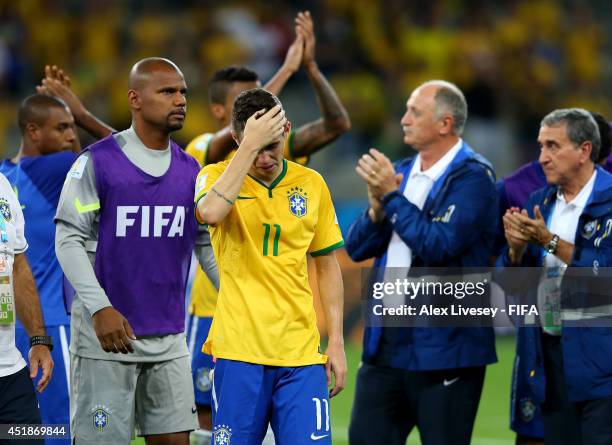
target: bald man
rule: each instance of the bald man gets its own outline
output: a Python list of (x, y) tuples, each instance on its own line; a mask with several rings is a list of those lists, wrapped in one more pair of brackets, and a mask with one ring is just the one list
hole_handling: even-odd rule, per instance
[(186, 83), (180, 69), (168, 59), (148, 58), (135, 64), (129, 75), (128, 101), (132, 114), (131, 128), (107, 137), (85, 149), (72, 168), (64, 185), (56, 216), (56, 251), (60, 264), (77, 293), (72, 305), (71, 342), (71, 432), (77, 443), (104, 443), (129, 444), (135, 425), (148, 444), (187, 445), (189, 432), (197, 427), (190, 363), (184, 332), (185, 287), (194, 246), (202, 267), (218, 286), (218, 277), (207, 232), (198, 228), (194, 215), (193, 197), (199, 165), (170, 139), (171, 133), (182, 128), (186, 113)]

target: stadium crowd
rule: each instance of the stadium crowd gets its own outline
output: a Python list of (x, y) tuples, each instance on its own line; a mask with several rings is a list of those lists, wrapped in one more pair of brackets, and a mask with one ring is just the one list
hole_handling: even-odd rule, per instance
[[(565, 268), (580, 267), (595, 276), (610, 263), (611, 247), (610, 103), (605, 100), (602, 30), (590, 10), (546, 1), (464, 5), (443, 1), (411, 4), (332, 0), (297, 14), (283, 2), (210, 8), (190, 1), (172, 15), (167, 2), (151, 2), (142, 11), (111, 0), (106, 6), (75, 3), (68, 13), (63, 2), (24, 2), (1, 11), (9, 26), (0, 41), (0, 132), (20, 151), (0, 164), (0, 281), (3, 305), (0, 309), (0, 424), (70, 424), (71, 443), (129, 443), (136, 432), (150, 444), (332, 444), (330, 399), (343, 390), (347, 371), (358, 373), (349, 443), (404, 444), (411, 430), (417, 427), (423, 444), (470, 444), (487, 366), (497, 361), (493, 328), (365, 326), (361, 368), (348, 371), (344, 349), (346, 253), (355, 261), (372, 260), (381, 281), (420, 267), (544, 267), (532, 291), (541, 311), (541, 327), (518, 327), (510, 422), (517, 444), (612, 444), (612, 334), (609, 327), (574, 327), (562, 321), (561, 295)], [(334, 204), (337, 184), (352, 169), (350, 184), (366, 184), (368, 205), (342, 234)], [(496, 139), (509, 132), (513, 154), (506, 158)], [(52, 60), (37, 83), (32, 80), (40, 60)], [(187, 281), (196, 258), (198, 265), (192, 291)], [(358, 197), (364, 188), (353, 187), (340, 198)], [(15, 121), (21, 141), (15, 142), (9, 131)], [(592, 316), (608, 319), (609, 304)], [(506, 176), (516, 162), (528, 163)], [(323, 351), (320, 330), (328, 338)]]
[[(488, 156), (503, 175), (528, 159), (541, 111), (571, 105), (597, 110), (608, 116), (612, 111), (606, 98), (610, 82), (606, 82), (609, 27), (604, 26), (610, 13), (604, 2), (591, 2), (590, 9), (581, 2), (558, 2), (550, 0), (493, 2), (479, 1), (390, 1), (384, 2), (331, 0), (307, 5), (317, 19), (320, 67), (327, 73), (350, 113), (355, 125), (350, 137), (338, 142), (339, 152), (359, 156), (357, 147), (375, 145), (395, 156), (402, 152), (395, 117), (404, 107), (403, 99), (416, 84), (431, 78), (445, 78), (461, 86), (470, 104), (472, 126), (495, 140), (507, 140), (500, 151), (512, 153), (503, 157)], [(117, 74), (142, 57), (163, 53), (181, 66), (190, 81), (190, 118), (176, 139), (184, 146), (204, 128), (214, 127), (214, 118), (206, 109), (206, 82), (216, 70), (233, 63), (252, 67), (265, 82), (281, 63), (292, 40), (291, 20), (301, 3), (236, 1), (222, 5), (211, 2), (182, 1), (178, 6), (167, 1), (127, 2), (113, 0), (102, 3), (90, 2), (32, 0), (25, 2), (4, 2), (0, 7), (0, 111), (0, 135), (17, 145), (11, 112), (41, 76), (44, 64), (52, 63), (63, 67), (75, 79), (75, 90), (98, 116), (117, 128), (129, 122), (129, 115), (123, 106), (125, 79)], [(301, 121), (316, 113), (315, 104), (307, 99), (307, 77), (298, 75), (283, 102)], [(340, 192), (356, 198), (351, 187), (341, 187)], [(330, 151), (322, 156), (340, 160), (342, 156)]]

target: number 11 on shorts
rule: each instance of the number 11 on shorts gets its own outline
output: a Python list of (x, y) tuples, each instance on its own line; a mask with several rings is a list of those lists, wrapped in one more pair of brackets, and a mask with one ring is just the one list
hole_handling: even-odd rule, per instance
[(316, 427), (317, 431), (322, 431), (323, 424), (322, 421), (323, 414), (322, 409), (323, 408), (322, 404), (324, 405), (325, 425), (325, 432), (328, 432), (330, 427), (329, 422), (329, 404), (328, 400), (324, 399), (316, 398), (312, 398), (312, 400), (315, 404), (316, 418)]

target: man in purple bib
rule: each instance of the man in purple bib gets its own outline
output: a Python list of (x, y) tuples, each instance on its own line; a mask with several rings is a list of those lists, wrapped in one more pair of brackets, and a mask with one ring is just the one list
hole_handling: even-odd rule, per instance
[(148, 444), (188, 444), (189, 431), (197, 427), (189, 354), (184, 334), (185, 306), (185, 289), (193, 249), (212, 282), (218, 285), (218, 276), (206, 229), (198, 229), (194, 214), (193, 195), (199, 164), (170, 140), (170, 133), (182, 128), (186, 112), (186, 84), (180, 69), (168, 59), (148, 58), (137, 62), (130, 72), (128, 97), (132, 115), (132, 127), (89, 146), (76, 161), (67, 176), (56, 215), (56, 250), (59, 262), (78, 295), (72, 303), (71, 340), (71, 431), (76, 443), (106, 443), (129, 444), (135, 427)]

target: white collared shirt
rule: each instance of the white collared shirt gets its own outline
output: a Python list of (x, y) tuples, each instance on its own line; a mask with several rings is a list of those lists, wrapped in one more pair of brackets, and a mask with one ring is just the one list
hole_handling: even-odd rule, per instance
[[(575, 237), (579, 219), (588, 201), (593, 189), (597, 171), (595, 170), (589, 180), (575, 197), (570, 202), (566, 202), (564, 195), (560, 189), (557, 192), (556, 201), (553, 210), (547, 223), (550, 232), (559, 236), (560, 239), (573, 244), (575, 243)], [(549, 267), (554, 266), (560, 266), (566, 264), (554, 255), (546, 255), (545, 260), (545, 266)]]
[[(0, 210), (3, 215), (6, 230), (5, 241), (0, 241), (0, 254), (2, 263), (2, 271), (0, 275), (10, 277), (10, 287), (13, 283), (12, 274), (15, 255), (23, 253), (27, 248), (27, 243), (24, 234), (24, 219), (21, 207), (10, 184), (4, 175), (0, 174)], [(15, 345), (15, 323), (8, 324), (0, 323), (0, 377), (11, 375), (24, 368), (26, 364), (21, 354)], [(16, 318), (13, 301), (13, 311)], [(14, 295), (13, 291), (9, 292)]]
[[(561, 303), (561, 285), (564, 273), (568, 265), (555, 255), (546, 254), (544, 258), (544, 266), (538, 289), (538, 309), (543, 331), (550, 335), (561, 335), (562, 316)], [(589, 180), (580, 191), (570, 202), (566, 202), (565, 197), (560, 189), (557, 192), (555, 203), (549, 218), (546, 222), (548, 228), (551, 233), (558, 235), (561, 240), (574, 244), (580, 216), (583, 212), (592, 193), (597, 173), (596, 169)]]
[[(433, 165), (425, 171), (421, 171), (422, 166), (420, 153), (418, 154), (414, 162), (402, 194), (413, 204), (421, 210), (436, 180), (442, 176), (461, 148), (463, 144), (463, 140), (459, 139), (457, 143), (441, 158)], [(387, 251), (387, 258), (386, 267), (395, 267), (410, 268), (412, 261), (412, 252), (410, 247), (406, 245), (394, 230)]]

